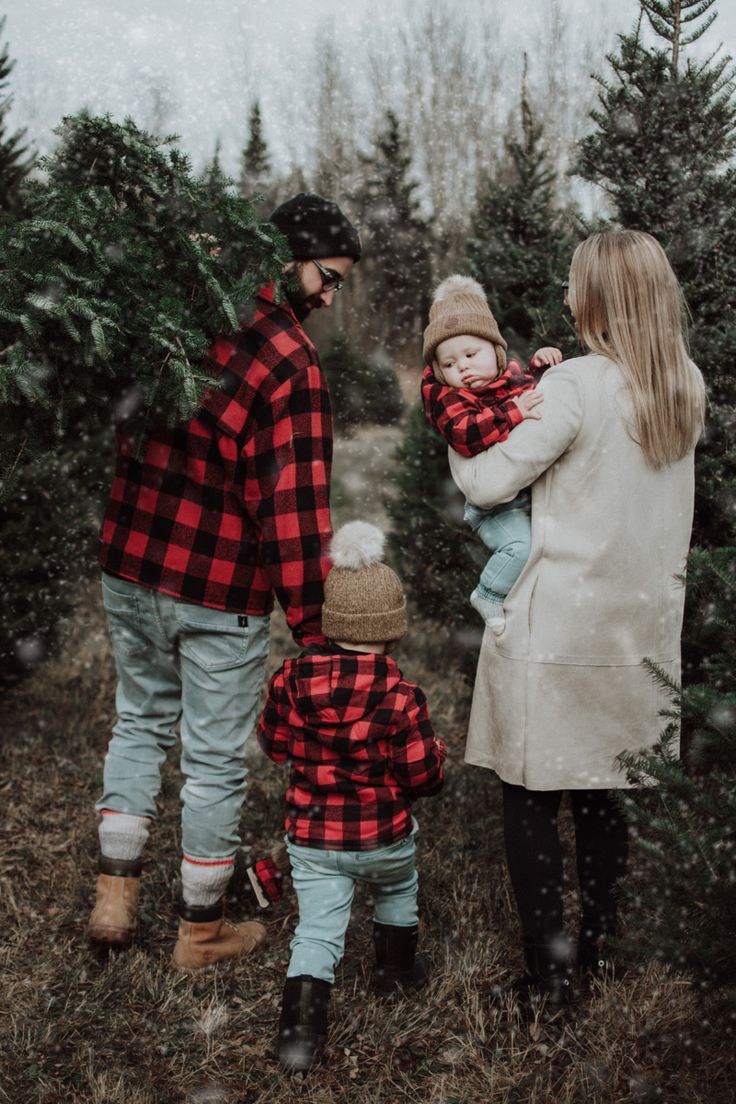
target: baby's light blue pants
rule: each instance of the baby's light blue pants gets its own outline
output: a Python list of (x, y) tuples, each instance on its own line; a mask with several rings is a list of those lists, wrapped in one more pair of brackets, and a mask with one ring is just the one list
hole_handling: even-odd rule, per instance
[(464, 514), (464, 519), (477, 534), (483, 543), (493, 554), (488, 560), (480, 576), (478, 591), (483, 598), (501, 604), (521, 573), (528, 559), (531, 545), (531, 523), (529, 509), (529, 492), (523, 492), (510, 502), (502, 504), (490, 510), (483, 510), (466, 502)]

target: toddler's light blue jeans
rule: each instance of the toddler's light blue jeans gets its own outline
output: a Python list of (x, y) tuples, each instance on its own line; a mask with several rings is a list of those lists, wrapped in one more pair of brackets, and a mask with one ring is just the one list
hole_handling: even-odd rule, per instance
[(335, 969), (343, 957), (345, 939), (356, 883), (366, 884), (373, 896), (375, 921), (386, 925), (414, 927), (418, 920), (417, 901), (418, 879), (415, 864), (415, 839), (418, 828), (415, 820), (411, 835), (392, 845), (368, 851), (337, 851), (305, 847), (286, 841), (292, 868), (291, 874), (299, 903), (299, 921), (291, 945), (291, 957), (286, 976), (308, 975), (334, 983)]
[(477, 589), (480, 595), (487, 600), (501, 604), (521, 573), (528, 559), (531, 545), (531, 529), (529, 493), (523, 492), (510, 502), (502, 504), (490, 510), (483, 510), (468, 503), (465, 504), (464, 518), (486, 547), (493, 552), (482, 571)]
[(182, 788), (182, 849), (186, 855), (212, 859), (229, 857), (239, 848), (238, 820), (246, 786), (245, 743), (256, 722), (269, 644), (269, 616), (238, 615), (187, 603), (129, 581), (103, 574), (102, 591), (118, 676), (116, 703), (118, 716), (104, 764), (103, 793), (95, 808), (155, 818), (161, 766), (177, 738), (175, 729), (181, 718), (181, 770), (186, 779)]

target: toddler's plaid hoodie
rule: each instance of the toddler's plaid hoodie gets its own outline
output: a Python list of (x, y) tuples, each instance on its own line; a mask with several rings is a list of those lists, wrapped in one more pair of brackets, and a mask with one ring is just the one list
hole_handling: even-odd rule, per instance
[(348, 651), (330, 643), (313, 646), (296, 658), (288, 659), (272, 678), (257, 734), (262, 750), (277, 763), (290, 763), (291, 774), (286, 796), (286, 828), (289, 839), (299, 845), (330, 850), (369, 850), (399, 841), (411, 832), (411, 801), (437, 793), (443, 784), (442, 762), (445, 747), (435, 737), (425, 696), (419, 687), (404, 678), (395, 661), (390, 656)]

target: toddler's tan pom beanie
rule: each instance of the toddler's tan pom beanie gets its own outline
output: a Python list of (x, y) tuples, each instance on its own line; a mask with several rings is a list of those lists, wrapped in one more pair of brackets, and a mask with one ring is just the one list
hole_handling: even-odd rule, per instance
[(407, 632), (406, 598), (399, 577), (383, 560), (385, 538), (382, 531), (368, 522), (354, 521), (343, 526), (334, 534), (330, 547), (331, 568), (325, 582), (325, 594), (322, 612), (322, 631), (329, 639), (351, 643), (378, 643), (398, 640)]
[(482, 286), (472, 278), (456, 274), (442, 281), (435, 290), (429, 316), (429, 323), (424, 332), (423, 351), (424, 364), (429, 364), (433, 362), (437, 346), (447, 339), (464, 334), (468, 334), (486, 339), (495, 346), (499, 372), (505, 369), (507, 343), (502, 337), (497, 323), (490, 309)]

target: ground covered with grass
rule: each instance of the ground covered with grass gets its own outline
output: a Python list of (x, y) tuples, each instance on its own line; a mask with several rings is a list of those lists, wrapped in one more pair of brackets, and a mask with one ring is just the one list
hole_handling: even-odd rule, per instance
[[(268, 944), (258, 955), (195, 978), (173, 972), (169, 961), (177, 931), (179, 774), (175, 755), (165, 768), (158, 821), (145, 862), (138, 939), (129, 952), (100, 958), (84, 939), (96, 873), (97, 841), (94, 809), (114, 708), (114, 674), (96, 586), (83, 588), (58, 657), (45, 663), (6, 701), (0, 721), (4, 738), (0, 817), (3, 1009), (0, 1019), (0, 1100), (18, 1104), (261, 1104), (273, 1101), (458, 1104), (532, 1104), (732, 1102), (736, 1096), (736, 1063), (732, 1037), (694, 994), (685, 978), (656, 966), (628, 970), (577, 999), (573, 1016), (559, 1026), (521, 1025), (509, 1011), (493, 1012), (486, 998), (489, 986), (510, 979), (521, 967), (516, 919), (503, 860), (499, 791), (492, 775), (461, 763), (471, 686), (452, 668), (453, 643), (439, 626), (416, 619), (398, 657), (404, 673), (426, 688), (438, 733), (450, 747), (442, 795), (417, 803), (423, 951), (432, 967), (431, 987), (411, 1001), (390, 1005), (372, 996), (370, 911), (366, 897), (357, 894), (344, 960), (334, 990), (326, 1062), (307, 1076), (290, 1077), (279, 1070), (272, 1051), (297, 902), (290, 890), (275, 908), (259, 916), (268, 926)], [(336, 479), (336, 522), (356, 516), (382, 520), (373, 487), (391, 460), (390, 433), (361, 448), (360, 438), (346, 441)], [(244, 850), (258, 856), (278, 838), (283, 820), (284, 774), (253, 747), (250, 757), (250, 787), (241, 825)], [(294, 649), (280, 614), (275, 615), (270, 668)], [(246, 896), (234, 896), (230, 910), (235, 920), (255, 915)], [(568, 918), (572, 932), (578, 903), (570, 884)], [(569, 814), (563, 813), (564, 834), (571, 841)], [(629, 935), (640, 920), (628, 918)]]

